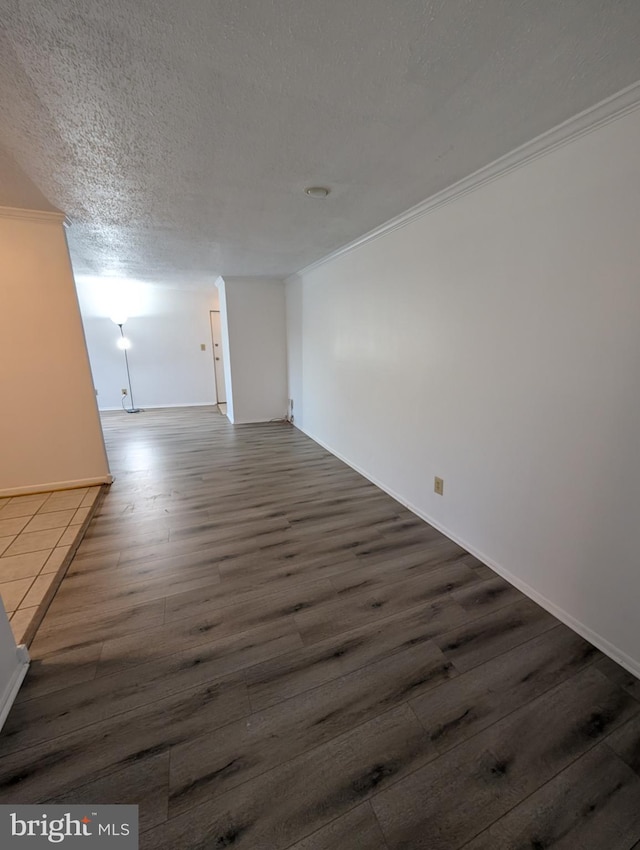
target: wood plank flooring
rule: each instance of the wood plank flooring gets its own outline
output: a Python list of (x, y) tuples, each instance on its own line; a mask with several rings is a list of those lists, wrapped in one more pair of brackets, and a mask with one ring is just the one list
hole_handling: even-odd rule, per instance
[(234, 427), (212, 407), (103, 415), (114, 483), (92, 523), (32, 645), (33, 664), (0, 738), (0, 802), (135, 803), (140, 805), (142, 850), (200, 850), (231, 847), (249, 850), (547, 850), (629, 850), (640, 847), (640, 683), (476, 560), (293, 428), (279, 423)]

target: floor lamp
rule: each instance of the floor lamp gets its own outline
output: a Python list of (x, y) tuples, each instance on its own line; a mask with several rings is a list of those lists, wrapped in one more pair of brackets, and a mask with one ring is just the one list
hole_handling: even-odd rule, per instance
[(112, 321), (117, 324), (120, 330), (120, 338), (117, 342), (118, 347), (123, 351), (124, 355), (128, 382), (129, 393), (131, 408), (126, 408), (123, 403), (123, 409), (128, 413), (138, 413), (142, 411), (135, 406), (132, 390), (127, 351), (130, 346), (130, 340), (124, 335), (123, 326), (127, 319), (126, 317), (112, 317)]

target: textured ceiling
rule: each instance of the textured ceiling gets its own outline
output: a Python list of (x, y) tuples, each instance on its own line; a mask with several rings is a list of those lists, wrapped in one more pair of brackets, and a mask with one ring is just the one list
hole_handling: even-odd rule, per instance
[[(640, 79), (640, 2), (634, 0), (157, 0), (0, 0), (0, 163), (0, 203), (30, 206), (41, 196), (72, 219), (69, 238), (76, 273), (100, 276), (108, 273), (167, 283), (210, 281), (218, 275), (284, 275), (312, 262), (553, 126)], [(316, 184), (332, 187), (325, 201), (306, 198), (303, 187)]]

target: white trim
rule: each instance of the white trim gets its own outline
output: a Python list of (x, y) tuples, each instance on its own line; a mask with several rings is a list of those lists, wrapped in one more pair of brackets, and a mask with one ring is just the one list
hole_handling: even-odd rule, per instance
[(54, 482), (44, 484), (30, 485), (0, 490), (0, 498), (23, 495), (28, 495), (55, 491), (75, 489), (96, 486), (104, 484), (112, 484), (114, 479), (111, 474), (101, 476), (92, 478)]
[(232, 424), (237, 425), (267, 424), (290, 424), (286, 418), (286, 414), (284, 414), (280, 417), (272, 417), (268, 419), (263, 418), (255, 419), (242, 419), (244, 420), (237, 419), (233, 420)]
[(551, 129), (441, 191), (376, 228), (306, 266), (286, 279), (292, 279), (319, 267), (363, 245), (404, 226), (446, 204), (564, 145), (611, 122), (640, 107), (640, 85), (639, 81)]
[(447, 528), (360, 467), (300, 426), (295, 425), (299, 430), (409, 510), (466, 550), (492, 569), (520, 591), (619, 664), (637, 678), (640, 678), (640, 661), (631, 657), (586, 625), (558, 606), (509, 570), (498, 563), (464, 539)]
[[(145, 405), (139, 408), (143, 413), (146, 410), (169, 408), (182, 408), (206, 406), (216, 407), (217, 403), (215, 400), (210, 402), (184, 403), (153, 405)], [(127, 412), (120, 406), (111, 406), (109, 407), (99, 407), (99, 412), (116, 411)]]
[(63, 224), (66, 222), (64, 213), (57, 211), (34, 210), (0, 206), (0, 218), (8, 218), (22, 220), (29, 220), (52, 223), (59, 223)]
[(14, 671), (12, 677), (6, 687), (4, 693), (0, 699), (0, 731), (6, 720), (28, 670), (30, 662), (28, 650), (26, 646), (22, 644), (16, 647), (16, 652), (17, 666)]

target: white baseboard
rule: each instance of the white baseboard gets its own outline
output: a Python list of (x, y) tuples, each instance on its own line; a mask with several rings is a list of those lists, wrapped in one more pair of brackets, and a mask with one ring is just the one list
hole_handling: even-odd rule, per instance
[(272, 423), (273, 424), (285, 423), (289, 424), (286, 419), (285, 414), (281, 417), (275, 417), (266, 419), (262, 418), (256, 419), (246, 419), (238, 420), (240, 419), (230, 420), (235, 425), (266, 424)]
[(113, 483), (113, 476), (109, 474), (92, 478), (53, 482), (31, 485), (0, 490), (0, 498), (4, 498), (13, 496), (26, 495), (63, 490), (83, 488)]
[(353, 462), (301, 426), (295, 425), (299, 430), (405, 507), (477, 558), (519, 590), (570, 628), (595, 646), (636, 677), (640, 679), (640, 661), (631, 657), (585, 624), (578, 620), (509, 570), (496, 562), (472, 544), (440, 523)]
[[(144, 405), (139, 408), (144, 412), (146, 410), (172, 408), (182, 408), (208, 406), (214, 407), (218, 404), (216, 401), (206, 402), (180, 403), (174, 404), (148, 405)], [(119, 406), (111, 406), (105, 407), (101, 406), (98, 408), (100, 412), (117, 411), (125, 412), (121, 405)]]
[(26, 645), (20, 645), (16, 647), (16, 653), (17, 665), (12, 676), (0, 698), (0, 730), (1, 730), (18, 693), (21, 685), (29, 668), (30, 660), (28, 651)]

